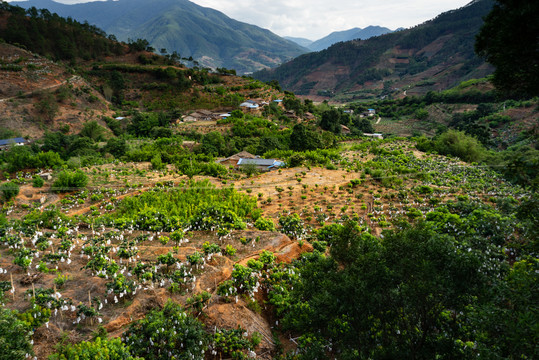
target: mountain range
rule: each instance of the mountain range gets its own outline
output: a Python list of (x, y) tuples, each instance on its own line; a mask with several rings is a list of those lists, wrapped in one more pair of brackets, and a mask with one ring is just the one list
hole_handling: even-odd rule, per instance
[(11, 3), (27, 9), (33, 7), (40, 9), (44, 8), (61, 16), (68, 17), (97, 26), (122, 41), (135, 40), (139, 38), (148, 40), (151, 46), (158, 50), (165, 49), (170, 53), (176, 51), (183, 57), (191, 57), (198, 61), (201, 65), (214, 68), (223, 67), (234, 69), (241, 73), (245, 73), (276, 66), (308, 51), (307, 49), (280, 37), (270, 31), (232, 19), (216, 10), (199, 6), (187, 0), (133, 0), (99, 1), (71, 5), (67, 5), (48, 0), (32, 0)]
[(306, 48), (310, 48), (309, 47), (314, 41), (309, 39), (300, 37), (284, 36), (284, 38), (290, 41), (294, 42), (299, 45)]
[(313, 42), (306, 47), (313, 51), (319, 51), (324, 50), (336, 43), (359, 39), (364, 40), (377, 36), (393, 32), (393, 31), (388, 28), (377, 26), (369, 26), (363, 29), (361, 28), (355, 28), (343, 31), (334, 32), (325, 37)]
[(482, 77), (491, 73), (493, 69), (474, 53), (475, 37), (483, 23), (483, 17), (489, 13), (493, 6), (493, 0), (476, 0), (459, 9), (446, 12), (429, 21), (412, 28), (374, 37), (367, 40), (355, 40), (337, 43), (322, 51), (305, 54), (275, 69), (264, 70), (253, 75), (263, 81), (278, 80), (283, 87), (299, 94), (331, 96), (345, 94), (350, 98), (372, 97), (373, 94), (382, 95), (397, 89), (408, 90), (408, 96), (414, 92), (425, 93), (429, 91), (446, 89), (468, 79)]

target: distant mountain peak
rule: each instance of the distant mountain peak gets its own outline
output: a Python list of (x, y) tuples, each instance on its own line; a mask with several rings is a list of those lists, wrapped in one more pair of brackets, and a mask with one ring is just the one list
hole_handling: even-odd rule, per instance
[(393, 31), (388, 28), (383, 27), (375, 25), (370, 25), (363, 29), (358, 27), (342, 31), (337, 31), (333, 32), (327, 36), (314, 42), (307, 47), (313, 51), (320, 51), (328, 48), (335, 43), (348, 41), (358, 39), (365, 40), (375, 36), (391, 33)]
[(216, 10), (198, 5), (188, 0), (111, 0), (67, 5), (48, 0), (31, 0), (11, 3), (26, 8), (45, 8), (62, 16), (72, 18), (82, 22), (87, 21), (123, 41), (140, 38), (148, 40), (155, 49), (165, 49), (170, 53), (176, 51), (183, 57), (192, 57), (203, 66), (214, 68), (221, 67), (235, 69), (240, 73), (247, 73), (266, 68), (274, 67), (308, 51), (308, 49), (284, 39), (269, 31), (256, 26), (237, 21)]

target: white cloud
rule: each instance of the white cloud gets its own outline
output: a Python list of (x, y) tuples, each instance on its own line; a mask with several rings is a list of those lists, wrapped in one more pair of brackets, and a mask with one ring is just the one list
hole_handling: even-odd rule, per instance
[[(363, 28), (370, 25), (379, 25), (394, 29), (401, 27), (411, 27), (433, 18), (443, 12), (464, 6), (472, 0), (331, 0), (203, 0), (190, 0), (199, 5), (213, 8), (222, 12), (234, 19), (259, 26), (270, 30), (281, 36), (288, 36), (303, 37), (315, 40), (325, 36), (334, 31), (339, 31), (357, 27)], [(54, 0), (61, 3), (70, 4), (84, 2), (89, 0)]]
[(401, 27), (410, 27), (428, 20), (445, 11), (455, 9), (463, 6), (470, 2), (471, 0), (368, 0), (337, 0), (331, 1), (321, 0), (191, 0), (200, 5), (216, 9), (235, 19), (267, 28), (281, 36), (292, 36), (305, 37), (314, 40), (325, 36), (334, 31), (346, 30), (354, 27), (365, 27), (371, 25), (385, 26), (394, 29)]

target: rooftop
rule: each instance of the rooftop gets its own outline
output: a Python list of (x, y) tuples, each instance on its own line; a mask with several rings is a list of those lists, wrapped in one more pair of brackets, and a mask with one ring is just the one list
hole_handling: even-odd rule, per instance
[(17, 138), (5, 139), (0, 140), (0, 146), (2, 146), (17, 143), (23, 143), (27, 142), (24, 138), (20, 137)]

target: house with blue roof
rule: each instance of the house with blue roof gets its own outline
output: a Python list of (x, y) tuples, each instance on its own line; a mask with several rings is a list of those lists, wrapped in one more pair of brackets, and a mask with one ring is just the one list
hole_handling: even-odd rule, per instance
[(259, 105), (251, 101), (246, 101), (239, 105), (240, 108), (245, 108), (251, 110), (255, 110), (259, 109)]
[(240, 167), (247, 165), (255, 165), (258, 170), (263, 171), (269, 171), (285, 166), (285, 163), (281, 161), (273, 159), (268, 159), (256, 158), (252, 159), (244, 158), (240, 158), (236, 166), (242, 168)]
[(0, 150), (4, 150), (9, 148), (12, 146), (22, 146), (26, 144), (27, 140), (21, 137), (17, 137), (19, 138), (4, 139), (0, 140)]

